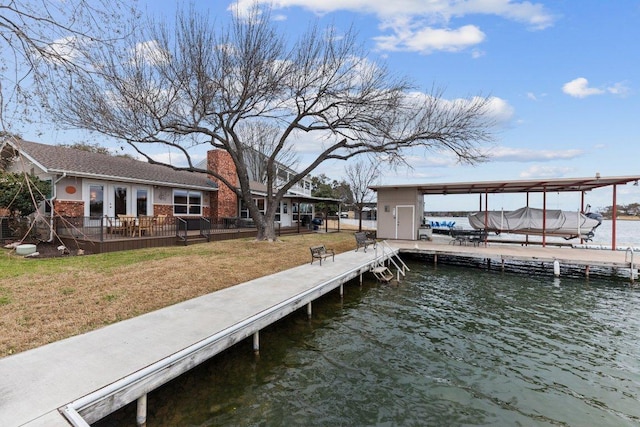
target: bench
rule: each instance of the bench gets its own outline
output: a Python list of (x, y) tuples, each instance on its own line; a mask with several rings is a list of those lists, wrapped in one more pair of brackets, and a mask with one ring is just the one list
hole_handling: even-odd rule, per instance
[(463, 244), (471, 243), (475, 246), (479, 246), (479, 244), (484, 242), (487, 238), (488, 234), (485, 230), (468, 230), (458, 229), (452, 228), (450, 232), (452, 239), (450, 243), (455, 245), (456, 243)]
[(360, 247), (364, 247), (364, 252), (366, 253), (367, 246), (372, 245), (375, 249), (377, 242), (375, 239), (369, 237), (367, 233), (365, 232), (357, 232), (354, 234), (356, 241), (357, 246), (356, 249), (356, 253)]
[(310, 247), (311, 256), (312, 258), (311, 263), (312, 265), (315, 259), (319, 259), (321, 266), (322, 260), (331, 257), (333, 262), (335, 254), (334, 251), (330, 249), (325, 249), (327, 248), (323, 245), (316, 246)]

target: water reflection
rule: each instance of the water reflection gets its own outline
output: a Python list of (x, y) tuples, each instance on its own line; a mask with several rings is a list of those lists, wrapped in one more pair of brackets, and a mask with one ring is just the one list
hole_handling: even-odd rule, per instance
[[(357, 284), (346, 287), (343, 301), (335, 293), (314, 304), (314, 318), (309, 322), (303, 310), (262, 332), (260, 357), (255, 357), (247, 341), (149, 395), (149, 425), (184, 426), (235, 425), (449, 425), (597, 425), (605, 426), (636, 425), (640, 423), (639, 384), (640, 292), (614, 283), (497, 273), (457, 267), (411, 265), (410, 277), (397, 287), (367, 282), (361, 290)], [(132, 406), (98, 425), (135, 425), (134, 410)]]

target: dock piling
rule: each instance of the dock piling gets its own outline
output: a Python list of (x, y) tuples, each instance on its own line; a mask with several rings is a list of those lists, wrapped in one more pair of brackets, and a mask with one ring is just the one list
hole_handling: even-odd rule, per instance
[(255, 353), (259, 352), (259, 346), (260, 348), (259, 339), (259, 331), (256, 331), (253, 335), (253, 349)]
[(140, 397), (137, 400), (136, 423), (138, 427), (146, 427), (147, 411), (147, 394), (145, 394)]

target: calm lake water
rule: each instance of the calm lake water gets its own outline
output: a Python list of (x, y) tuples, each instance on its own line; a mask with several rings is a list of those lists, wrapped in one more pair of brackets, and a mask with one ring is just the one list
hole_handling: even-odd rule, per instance
[[(336, 291), (315, 303), (313, 319), (308, 320), (303, 309), (262, 332), (260, 356), (253, 355), (250, 341), (242, 343), (148, 396), (149, 426), (545, 426), (640, 426), (640, 289), (631, 289), (624, 281), (596, 279), (557, 279), (552, 276), (492, 272), (412, 260), (407, 278), (397, 286), (367, 282), (361, 289), (357, 283), (346, 286), (343, 300)], [(135, 408), (131, 406), (98, 423), (102, 426), (135, 425)]]

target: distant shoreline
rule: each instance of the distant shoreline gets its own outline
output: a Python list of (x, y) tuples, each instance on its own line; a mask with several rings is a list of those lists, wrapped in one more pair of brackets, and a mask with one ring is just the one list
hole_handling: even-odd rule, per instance
[[(640, 220), (640, 217), (636, 216), (626, 215), (624, 216), (619, 216), (618, 215), (617, 220), (624, 220), (635, 221)], [(607, 219), (612, 219), (610, 218), (604, 218)]]
[[(467, 217), (469, 214), (477, 211), (471, 211), (467, 212), (461, 211), (456, 212), (426, 212), (423, 214), (427, 217)], [(631, 221), (636, 221), (640, 220), (640, 216), (630, 215), (618, 215), (616, 220)], [(603, 218), (607, 220), (611, 220), (613, 218), (607, 217)]]

